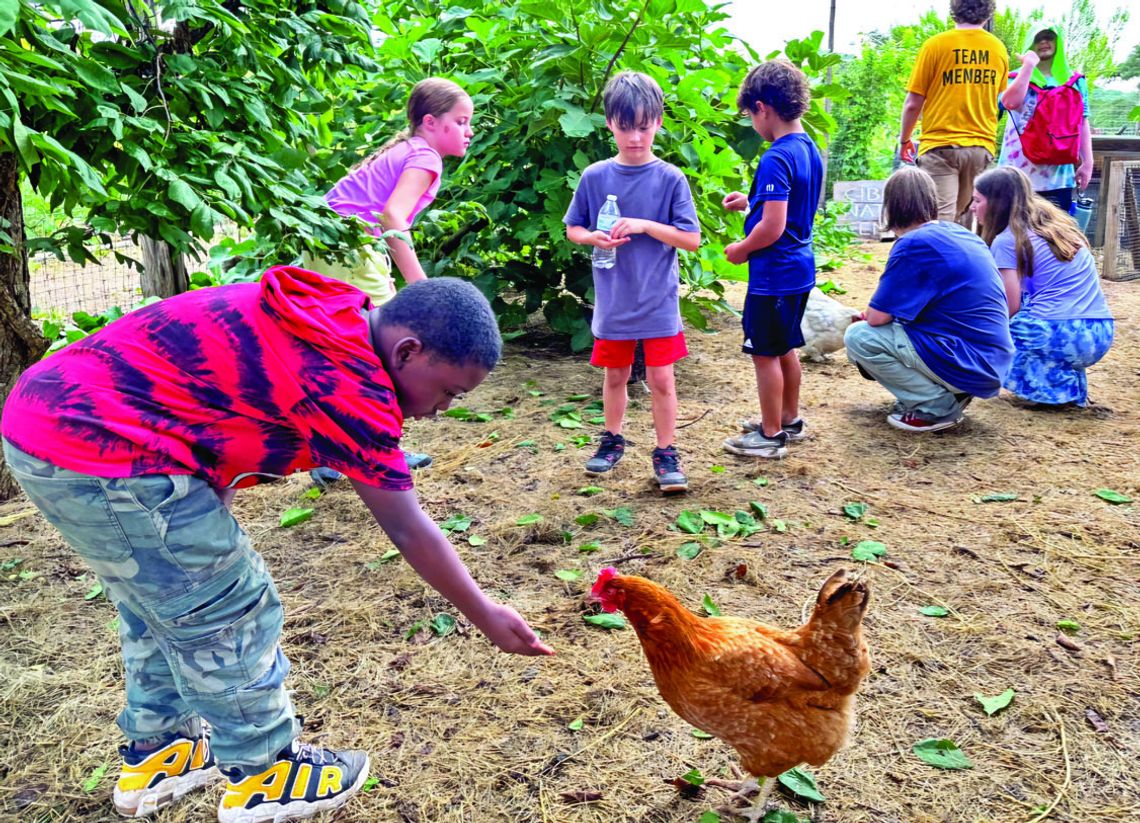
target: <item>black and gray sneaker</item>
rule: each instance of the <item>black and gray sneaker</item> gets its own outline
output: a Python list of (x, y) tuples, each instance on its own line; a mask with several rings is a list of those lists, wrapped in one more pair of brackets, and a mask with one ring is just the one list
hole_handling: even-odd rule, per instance
[(609, 471), (624, 457), (625, 440), (622, 435), (604, 431), (601, 435), (600, 444), (594, 455), (587, 461), (585, 469), (588, 474), (601, 474)]
[[(802, 417), (798, 417), (789, 423), (782, 424), (782, 430), (788, 437), (788, 441), (795, 442), (801, 441), (807, 438), (806, 425)], [(762, 422), (758, 420), (741, 420), (740, 425), (743, 432), (762, 432)]]
[(686, 491), (688, 487), (687, 478), (681, 470), (680, 461), (675, 445), (671, 445), (664, 448), (655, 448), (652, 457), (655, 476), (660, 489), (663, 493), (676, 493)]
[(767, 436), (762, 432), (753, 431), (742, 435), (725, 440), (723, 445), (725, 450), (730, 453), (743, 456), (769, 458), (782, 458), (787, 456), (787, 443), (789, 438), (786, 432), (781, 431), (771, 438)]

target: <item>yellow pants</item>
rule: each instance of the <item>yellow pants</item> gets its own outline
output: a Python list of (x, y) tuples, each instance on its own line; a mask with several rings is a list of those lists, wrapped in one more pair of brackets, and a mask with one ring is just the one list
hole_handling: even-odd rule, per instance
[(304, 252), (302, 256), (301, 267), (335, 279), (339, 279), (360, 289), (369, 295), (374, 305), (381, 305), (391, 299), (396, 293), (395, 285), (391, 273), (391, 263), (387, 254), (381, 252), (369, 246), (358, 249), (356, 262), (338, 263)]

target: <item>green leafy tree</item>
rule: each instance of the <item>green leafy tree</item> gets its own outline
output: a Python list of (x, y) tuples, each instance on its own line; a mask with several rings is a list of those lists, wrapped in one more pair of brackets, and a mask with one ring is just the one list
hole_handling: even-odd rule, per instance
[[(313, 238), (346, 249), (361, 245), (362, 234), (328, 210), (315, 185), (338, 160), (331, 148), (339, 83), (346, 74), (372, 70), (369, 16), (361, 5), (343, 1), (290, 3), (261, 0), (175, 0), (125, 4), (109, 0), (0, 1), (0, 403), (20, 371), (43, 352), (48, 343), (29, 318), (27, 253), (43, 249), (79, 262), (95, 262), (92, 245), (108, 243), (112, 234), (130, 234), (163, 242), (174, 272), (181, 254), (202, 254), (222, 220), (258, 230), (258, 237), (276, 239), (264, 256), (287, 260)], [(53, 213), (77, 218), (46, 238), (25, 238), (20, 182), (44, 197)], [(0, 474), (0, 497), (12, 490), (11, 481)]]
[(1117, 67), (1118, 75), (1124, 79), (1132, 79), (1140, 77), (1140, 42), (1132, 50), (1124, 61)]
[[(431, 271), (469, 275), (492, 301), (505, 329), (521, 327), (529, 313), (542, 309), (555, 331), (571, 335), (575, 349), (589, 345), (588, 306), (592, 298), (591, 268), (586, 253), (566, 241), (563, 217), (581, 173), (591, 163), (614, 155), (614, 147), (604, 124), (601, 96), (606, 81), (622, 68), (645, 71), (665, 89), (665, 125), (658, 137), (657, 154), (687, 172), (705, 240), (699, 253), (682, 255), (683, 313), (698, 328), (706, 323), (701, 308), (724, 307), (720, 278), (741, 278), (743, 271), (723, 261), (723, 244), (741, 233), (740, 217), (721, 210), (723, 194), (747, 185), (747, 166), (761, 149), (761, 142), (735, 108), (735, 91), (748, 68), (760, 59), (719, 25), (727, 14), (701, 0), (634, 0), (586, 5), (577, 0), (393, 0), (377, 10), (372, 21), (384, 37), (377, 50), (375, 84), (358, 89), (359, 107), (345, 127), (358, 141), (352, 148), (375, 145), (377, 113), (387, 134), (401, 125), (398, 111), (412, 83), (429, 74), (449, 75), (468, 90), (476, 104), (476, 136), (465, 160), (449, 175), (436, 206), (416, 235)], [(837, 59), (820, 53), (821, 33), (786, 45), (787, 56), (818, 79)], [(818, 140), (833, 123), (818, 100), (806, 123)], [(839, 92), (821, 85), (820, 95)]]

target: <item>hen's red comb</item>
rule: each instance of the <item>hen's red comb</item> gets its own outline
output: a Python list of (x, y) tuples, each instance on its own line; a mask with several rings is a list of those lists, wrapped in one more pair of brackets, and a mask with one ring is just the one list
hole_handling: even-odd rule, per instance
[(616, 568), (611, 566), (601, 569), (591, 591), (591, 595), (598, 596), (602, 587), (619, 573)]

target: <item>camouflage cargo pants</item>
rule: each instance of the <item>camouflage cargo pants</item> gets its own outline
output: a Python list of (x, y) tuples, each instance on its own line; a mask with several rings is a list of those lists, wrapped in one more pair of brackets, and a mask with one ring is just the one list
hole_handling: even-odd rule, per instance
[(22, 452), (5, 440), (3, 444), (6, 463), (30, 499), (98, 576), (120, 615), (120, 635), (125, 672), (126, 704), (117, 721), (128, 739), (139, 741), (160, 738), (196, 714), (214, 726), (211, 743), (219, 764), (256, 771), (270, 764), (298, 733), (293, 708), (283, 683), (290, 666), (279, 645), (284, 616), (278, 594), (260, 555), (211, 487), (202, 480), (184, 475), (154, 475), (115, 479), (95, 477), (62, 469)]

